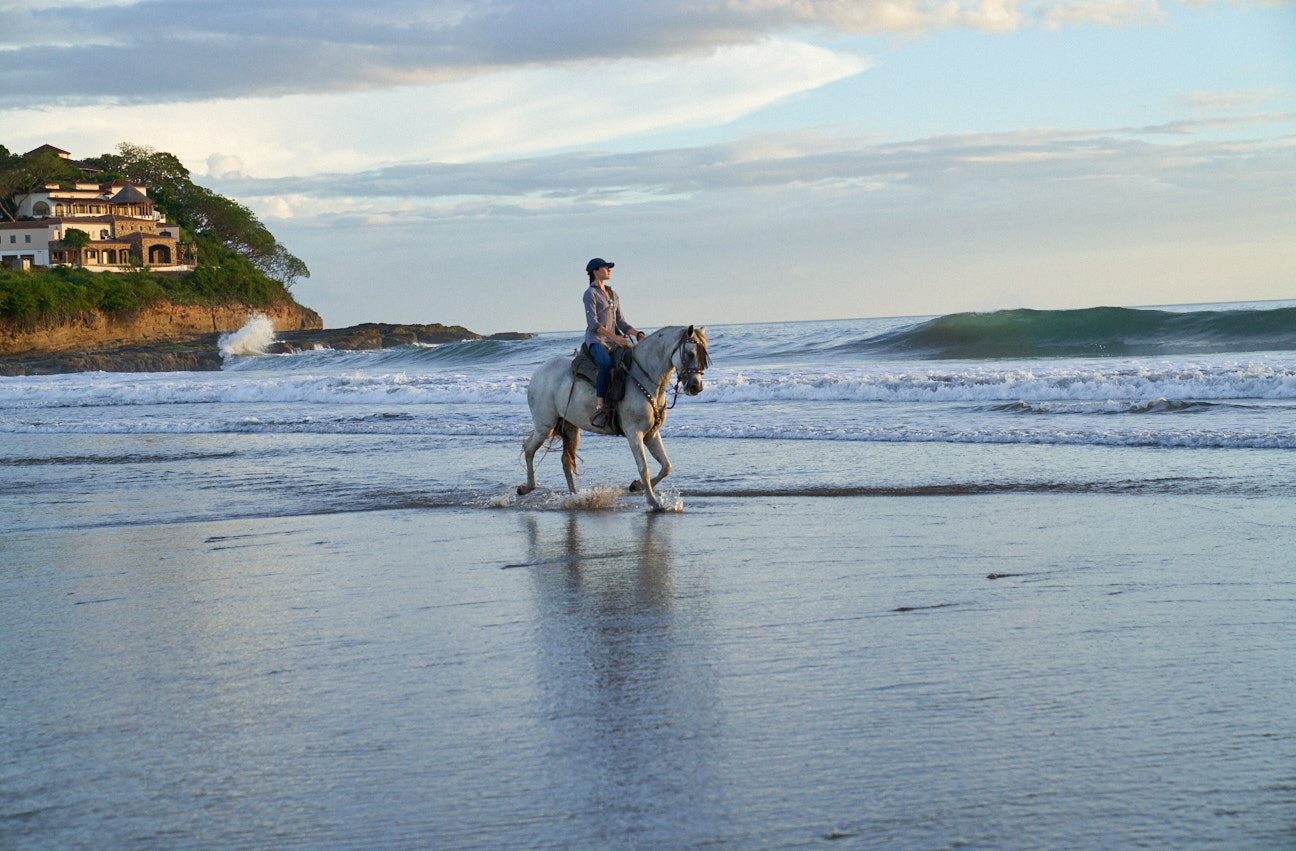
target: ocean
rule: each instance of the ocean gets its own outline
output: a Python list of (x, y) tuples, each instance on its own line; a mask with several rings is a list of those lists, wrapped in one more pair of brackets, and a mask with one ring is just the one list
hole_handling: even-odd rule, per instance
[(586, 434), (579, 449), (580, 493), (567, 494), (556, 450), (537, 464), (538, 491), (519, 498), (528, 376), (541, 361), (572, 352), (580, 332), (380, 350), (262, 355), (274, 336), (264, 319), (222, 339), (223, 371), (0, 377), (0, 618), (4, 680), (0, 703), (0, 845), (7, 847), (805, 847), (943, 848), (1290, 847), (1296, 840), (1296, 722), (1291, 658), (1296, 532), (1296, 301), (709, 325), (711, 363), (701, 396), (680, 396), (661, 431), (674, 470), (658, 489), (672, 511), (647, 514), (624, 439)]
[[(1296, 306), (1262, 303), (1134, 310), (1018, 311), (938, 317), (713, 326), (708, 330), (714, 362), (702, 396), (680, 398), (661, 433), (669, 448), (689, 455), (664, 483), (682, 496), (731, 494), (1139, 491), (1292, 495), (1292, 450), (1296, 448)], [(147, 522), (331, 510), (368, 510), (415, 505), (478, 505), (504, 499), (520, 478), (515, 449), (530, 430), (525, 394), (529, 373), (541, 361), (573, 351), (578, 333), (548, 333), (527, 341), (477, 341), (373, 351), (310, 351), (295, 355), (257, 355), (274, 337), (264, 320), (221, 341), (229, 356), (221, 373), (85, 373), (0, 380), (0, 433), (11, 448), (0, 460), (39, 494), (89, 476), (121, 475), (119, 500), (159, 480), (139, 472), (166, 468), (170, 483), (198, 488), (276, 488), (276, 497), (170, 503), (162, 514), (133, 518)], [(976, 470), (922, 467), (897, 471), (838, 460), (882, 444), (1003, 447), (998, 454), (977, 453)], [(5, 509), (14, 530), (59, 526), (58, 516), (27, 498)], [(463, 461), (412, 466), (394, 458), (407, 450), (453, 444)], [(622, 462), (587, 464), (583, 483), (622, 485), (635, 473)], [(1048, 448), (1143, 449), (1112, 466), (1110, 453), (1062, 455)], [(586, 436), (585, 449), (624, 451), (624, 442)], [(737, 467), (723, 460), (734, 445), (757, 460)], [(539, 480), (554, 489), (563, 484), (556, 460)], [(369, 455), (365, 464), (330, 463), (358, 451)], [(120, 515), (97, 514), (89, 523), (131, 519), (132, 507)]]

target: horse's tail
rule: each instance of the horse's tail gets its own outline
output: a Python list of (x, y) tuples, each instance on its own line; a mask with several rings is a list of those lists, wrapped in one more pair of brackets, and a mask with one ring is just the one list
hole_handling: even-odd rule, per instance
[[(560, 417), (544, 446), (544, 451), (539, 460), (542, 461), (554, 447), (555, 442), (561, 440), (562, 446), (562, 456), (564, 461), (574, 469), (578, 459), (577, 452), (577, 441), (570, 436), (567, 429), (568, 423)], [(525, 455), (525, 445), (535, 434), (534, 428), (531, 435), (526, 440), (520, 454)]]
[(570, 436), (568, 423), (564, 419), (559, 419), (555, 431), (556, 436), (560, 437), (562, 444), (562, 456), (565, 466), (571, 469), (575, 469), (577, 442)]

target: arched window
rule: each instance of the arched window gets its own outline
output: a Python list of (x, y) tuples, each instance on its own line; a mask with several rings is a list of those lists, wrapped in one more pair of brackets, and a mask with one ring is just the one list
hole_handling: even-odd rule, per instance
[(55, 208), (55, 215), (60, 217), (64, 215), (64, 208), (62, 204), (58, 204)]
[(47, 202), (38, 202), (33, 205), (33, 216), (42, 217), (50, 216), (50, 208)]

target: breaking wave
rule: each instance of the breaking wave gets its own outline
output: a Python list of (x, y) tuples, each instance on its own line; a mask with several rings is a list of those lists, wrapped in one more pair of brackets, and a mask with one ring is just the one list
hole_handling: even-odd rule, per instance
[(1184, 313), (1161, 310), (1100, 307), (1087, 309), (1042, 311), (1025, 309), (947, 315), (838, 346), (837, 352), (870, 355), (900, 354), (936, 359), (968, 359), (1156, 356), (1161, 355), (1296, 350), (1296, 307), (1249, 310), (1209, 310)]

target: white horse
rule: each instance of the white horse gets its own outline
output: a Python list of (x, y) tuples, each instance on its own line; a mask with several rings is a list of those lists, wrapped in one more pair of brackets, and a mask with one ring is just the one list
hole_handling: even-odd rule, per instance
[[(623, 399), (615, 405), (619, 421), (637, 465), (640, 483), (653, 510), (663, 508), (653, 489), (671, 470), (659, 431), (666, 418), (666, 397), (673, 372), (678, 372), (684, 393), (694, 396), (703, 391), (702, 375), (708, 364), (705, 326), (665, 326), (634, 345)], [(595, 388), (586, 381), (572, 378), (571, 357), (557, 357), (542, 364), (531, 377), (527, 393), (534, 431), (524, 443), (523, 453), (527, 471), (527, 482), (516, 489), (520, 496), (535, 490), (534, 454), (556, 431), (562, 442), (562, 466), (570, 492), (575, 493), (574, 466), (581, 429), (600, 434), (614, 434), (610, 427), (591, 424), (596, 405)], [(644, 448), (661, 464), (658, 474), (650, 479)]]

